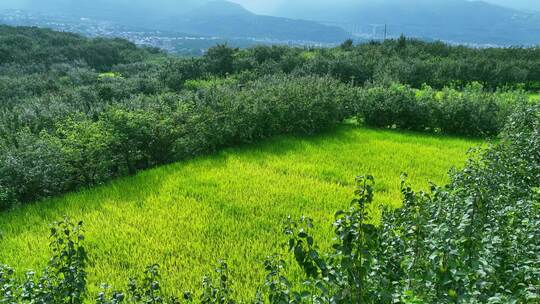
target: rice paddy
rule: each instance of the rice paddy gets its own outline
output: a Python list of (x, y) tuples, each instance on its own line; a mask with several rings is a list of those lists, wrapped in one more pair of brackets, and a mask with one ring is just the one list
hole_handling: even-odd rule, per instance
[(285, 253), (281, 245), (285, 240), (281, 233), (282, 220), (289, 215), (296, 217), (305, 215), (313, 218), (316, 224), (316, 236), (323, 246), (330, 245), (332, 233), (331, 225), (335, 211), (348, 207), (355, 187), (355, 175), (371, 174), (376, 177), (376, 204), (397, 207), (400, 203), (400, 176), (403, 171), (409, 173), (409, 180), (416, 189), (427, 189), (429, 181), (441, 184), (448, 181), (447, 173), (450, 168), (463, 165), (468, 149), (481, 143), (473, 140), (362, 128), (348, 123), (329, 133), (311, 137), (279, 137), (262, 143), (227, 149), (214, 155), (202, 157), (146, 171), (134, 176), (116, 180), (106, 185), (29, 205), (1, 214), (0, 225), (0, 264), (7, 264), (22, 272), (30, 269), (39, 270), (45, 266), (49, 257), (48, 242), (49, 224), (65, 216), (85, 223), (86, 245), (91, 261), (88, 268), (90, 292), (97, 292), (101, 281), (121, 288), (125, 287), (128, 278), (139, 275), (147, 265), (157, 263), (161, 266), (162, 284), (167, 292), (179, 295), (186, 290), (195, 290), (199, 285), (203, 275), (212, 271), (220, 258), (228, 261), (235, 281), (233, 287), (242, 299), (253, 298), (252, 291), (264, 281), (264, 273), (262, 263), (265, 257), (274, 253)]

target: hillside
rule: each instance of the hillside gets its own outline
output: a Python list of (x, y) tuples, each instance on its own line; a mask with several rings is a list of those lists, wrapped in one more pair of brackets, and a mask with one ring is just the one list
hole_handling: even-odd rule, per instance
[(159, 51), (139, 48), (134, 44), (126, 40), (120, 39), (90, 39), (76, 34), (59, 32), (47, 29), (41, 29), (34, 27), (13, 27), (0, 25), (0, 66), (23, 66), (28, 69), (47, 69), (54, 64), (86, 65), (91, 68), (98, 70), (110, 69), (113, 65), (130, 63), (148, 58), (151, 54)]
[(210, 35), (224, 37), (249, 37), (262, 39), (277, 40), (310, 41), (328, 43), (336, 43), (341, 42), (350, 37), (344, 30), (334, 26), (326, 26), (311, 21), (299, 20), (267, 16), (257, 15), (250, 12), (239, 5), (223, 1), (214, 1), (203, 4), (186, 13), (175, 16), (159, 22), (155, 26), (160, 29), (173, 31), (178, 30), (197, 35)]
[(324, 43), (339, 43), (351, 36), (340, 27), (324, 25), (316, 22), (257, 15), (236, 4), (224, 0), (204, 1), (184, 1), (176, 2), (168, 0), (160, 0), (149, 4), (142, 1), (129, 2), (120, 0), (112, 1), (96, 1), (46, 0), (37, 2), (26, 7), (27, 9), (52, 14), (94, 18), (118, 23), (136, 29), (170, 31), (192, 35), (215, 36), (229, 38), (252, 38), (285, 41), (291, 40), (300, 41), (310, 41)]

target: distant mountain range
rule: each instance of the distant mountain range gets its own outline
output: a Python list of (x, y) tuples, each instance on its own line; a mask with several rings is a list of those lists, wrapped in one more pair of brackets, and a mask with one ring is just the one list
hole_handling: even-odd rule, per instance
[[(24, 9), (44, 12), (50, 14), (61, 14), (78, 17), (88, 17), (98, 20), (106, 20), (136, 30), (165, 31), (225, 39), (249, 39), (260, 42), (299, 42), (329, 44), (336, 44), (354, 36), (357, 40), (382, 39), (386, 30), (387, 37), (394, 38), (402, 34), (417, 38), (483, 46), (490, 45), (503, 46), (540, 45), (540, 13), (533, 10), (534, 6), (529, 10), (512, 9), (481, 1), (453, 0), (282, 0), (279, 8), (270, 16), (256, 14), (237, 4), (223, 0), (19, 0), (12, 3), (26, 3)], [(529, 0), (517, 0), (516, 5), (525, 5)], [(493, 1), (506, 1), (510, 0), (488, 0)]]
[(540, 13), (512, 9), (480, 1), (454, 0), (357, 0), (354, 4), (342, 2), (342, 5), (329, 6), (306, 5), (311, 2), (304, 0), (286, 1), (276, 12), (277, 15), (304, 18), (341, 26), (363, 37), (380, 38), (384, 35), (384, 28), (386, 24), (388, 35), (394, 37), (404, 34), (410, 37), (437, 39), (459, 43), (506, 45), (535, 45), (540, 44)]
[(201, 1), (179, 0), (181, 1), (165, 0), (144, 1), (138, 0), (116, 0), (112, 1), (100, 0), (35, 0), (28, 7), (34, 10), (50, 13), (50, 12), (86, 17), (99, 18), (129, 26), (154, 30), (174, 31), (194, 35), (213, 36), (235, 38), (247, 38), (266, 39), (276, 41), (303, 41), (317, 43), (339, 43), (350, 37), (349, 33), (341, 27), (322, 24), (314, 21), (298, 20), (291, 18), (265, 16), (252, 13), (240, 5), (223, 0)]
[(502, 6), (504, 6), (511, 7), (517, 9), (529, 11), (535, 11), (540, 12), (540, 1), (532, 0), (486, 0), (484, 1)]
[(223, 37), (251, 37), (277, 40), (308, 41), (326, 43), (337, 43), (351, 37), (344, 29), (337, 26), (324, 25), (313, 21), (299, 20), (288, 18), (257, 15), (234, 3), (223, 1), (210, 1), (177, 16), (173, 16), (158, 22), (154, 26), (164, 30), (181, 30), (188, 33), (198, 35), (211, 35)]

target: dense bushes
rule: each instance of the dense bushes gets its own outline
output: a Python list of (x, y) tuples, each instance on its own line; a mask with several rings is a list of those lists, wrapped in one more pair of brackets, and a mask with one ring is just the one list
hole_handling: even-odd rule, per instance
[(112, 73), (104, 77), (95, 76), (98, 80), (90, 86), (78, 86), (76, 90), (62, 94), (23, 99), (19, 103), (5, 106), (0, 116), (5, 117), (0, 125), (0, 207), (5, 208), (17, 202), (27, 202), (85, 186), (98, 184), (113, 177), (134, 173), (142, 169), (214, 151), (220, 147), (249, 142), (279, 134), (292, 133), (310, 134), (333, 127), (344, 119), (356, 115), (360, 121), (369, 126), (386, 127), (472, 136), (494, 136), (498, 134), (514, 107), (528, 102), (524, 92), (489, 92), (477, 84), (468, 85), (463, 91), (447, 88), (440, 91), (425, 87), (421, 90), (398, 84), (353, 87), (327, 77), (305, 76), (270, 76), (252, 79), (241, 77), (218, 78), (185, 81), (180, 92), (166, 92), (159, 83), (143, 85), (151, 94), (141, 93), (140, 81)]
[(396, 84), (392, 84), (390, 87), (379, 86), (363, 89), (357, 106), (360, 120), (371, 126), (380, 127), (390, 127), (395, 125), (398, 128), (417, 130), (423, 130), (427, 129), (431, 122), (430, 113), (433, 109), (433, 105), (429, 99), (417, 99), (415, 91), (409, 87)]
[(260, 46), (243, 50), (235, 49), (222, 45), (209, 49), (205, 56), (196, 59), (188, 58), (171, 59), (167, 64), (160, 66), (160, 77), (167, 80), (167, 84), (170, 88), (179, 89), (185, 80), (189, 79), (247, 73), (257, 76), (273, 74), (281, 74), (330, 76), (343, 82), (361, 85), (367, 82), (398, 82), (419, 89), (426, 84), (438, 90), (450, 85), (461, 88), (472, 82), (477, 82), (491, 90), (504, 87), (522, 87), (528, 90), (538, 90), (538, 80), (540, 76), (540, 52), (539, 48), (476, 49), (459, 46), (451, 46), (439, 42), (431, 43), (414, 40), (389, 40), (382, 43), (373, 42), (344, 48), (295, 48), (280, 46)]
[(451, 84), (462, 87), (472, 82), (478, 82), (491, 89), (510, 86), (515, 87), (522, 85), (527, 89), (537, 90), (540, 77), (540, 50), (536, 48), (493, 48), (479, 49), (447, 45), (441, 42), (430, 43), (417, 40), (399, 39), (333, 48), (294, 48), (282, 46), (259, 46), (244, 50), (235, 49), (222, 45), (209, 49), (203, 58), (171, 58), (165, 64), (156, 58), (157, 50), (136, 48), (134, 44), (120, 39), (89, 39), (73, 34), (56, 32), (46, 29), (0, 26), (0, 74), (18, 76), (38, 73), (45, 76), (50, 69), (57, 69), (59, 65), (86, 67), (99, 71), (108, 71), (117, 65), (145, 61), (160, 72), (148, 76), (161, 78), (170, 88), (179, 88), (185, 80), (209, 76), (220, 76), (248, 72), (259, 76), (280, 73), (303, 75), (331, 76), (346, 83), (353, 82), (360, 85), (368, 81), (390, 80), (420, 88), (425, 84), (440, 89)]
[(514, 108), (528, 103), (528, 95), (521, 91), (505, 92), (498, 92), (492, 93), (485, 90), (478, 84), (470, 84), (460, 91), (450, 88), (444, 88), (441, 92), (425, 86), (419, 91), (408, 86), (395, 84), (385, 86), (369, 86), (360, 90), (359, 99), (356, 105), (359, 120), (370, 126), (381, 127), (391, 127), (419, 131), (427, 131), (470, 136), (493, 136), (499, 134), (505, 124), (508, 117)]
[[(264, 284), (253, 293), (256, 303), (536, 303), (540, 298), (540, 166), (540, 106), (522, 106), (514, 113), (506, 126), (500, 143), (472, 155), (464, 169), (451, 173), (451, 181), (445, 188), (434, 185), (429, 193), (414, 192), (403, 179), (402, 185), (403, 206), (396, 210), (385, 210), (380, 223), (373, 223), (370, 206), (374, 203), (373, 177), (359, 177), (356, 197), (347, 210), (337, 212), (335, 216), (335, 243), (330, 253), (322, 252), (311, 234), (314, 221), (304, 217), (298, 221), (286, 220), (283, 231), (288, 238), (287, 247), (304, 273), (304, 280), (300, 282), (290, 280), (285, 275), (288, 265), (278, 255), (270, 257), (263, 263), (267, 274)], [(37, 279), (31, 274), (22, 284), (14, 278), (13, 271), (6, 267), (0, 267), (0, 301), (11, 303), (21, 301), (40, 303), (54, 298), (54, 303), (80, 303), (84, 295), (86, 254), (81, 246), (80, 225), (72, 225), (64, 221), (59, 228), (52, 229), (52, 241), (53, 257), (42, 277)], [(159, 284), (158, 266), (149, 266), (141, 279), (130, 279), (127, 292), (114, 291), (105, 285), (103, 291), (95, 298), (97, 303), (174, 303), (187, 302), (208, 303), (235, 303), (227, 264), (222, 262), (216, 271), (217, 278), (205, 277), (200, 291), (196, 293), (186, 292), (180, 299), (165, 296)]]
[(235, 57), (235, 71), (249, 70), (258, 73), (269, 73), (280, 72), (302, 74), (330, 75), (342, 81), (362, 84), (367, 81), (379, 81), (388, 80), (410, 85), (415, 88), (420, 88), (426, 84), (438, 89), (451, 85), (462, 87), (472, 82), (479, 82), (491, 89), (522, 84), (528, 89), (538, 89), (538, 81), (540, 74), (540, 50), (536, 48), (489, 48), (479, 49), (447, 45), (441, 42), (425, 42), (416, 40), (400, 39), (368, 43), (330, 49), (315, 49), (289, 48), (276, 46), (270, 47), (260, 47), (238, 51)]
[[(252, 141), (277, 134), (296, 132), (312, 133), (331, 127), (343, 119), (356, 116), (367, 125), (475, 136), (493, 136), (499, 132), (513, 106), (524, 102), (524, 94), (492, 92), (493, 88), (502, 85), (518, 86), (539, 78), (537, 49), (473, 49), (409, 40), (391, 41), (354, 46), (350, 43), (334, 49), (296, 48), (281, 46), (261, 46), (241, 51), (222, 44), (211, 49), (201, 58), (173, 58), (148, 50), (139, 49), (129, 42), (118, 39), (87, 39), (76, 35), (35, 28), (17, 28), (2, 26), (0, 30), (0, 126), (0, 208), (103, 182), (112, 177), (133, 173), (141, 169), (216, 150), (223, 146)], [(485, 83), (485, 90), (478, 85), (466, 85), (472, 81)], [(458, 89), (443, 88), (452, 82)], [(425, 86), (417, 91), (425, 83), (433, 85), (436, 90)]]
[(6, 207), (16, 202), (26, 202), (85, 186), (96, 184), (115, 176), (130, 174), (142, 169), (213, 151), (224, 146), (250, 142), (277, 134), (290, 133), (310, 134), (334, 126), (350, 115), (347, 105), (353, 104), (353, 96), (347, 86), (329, 78), (309, 77), (295, 78), (282, 76), (264, 78), (240, 85), (234, 82), (214, 85), (194, 92), (166, 93), (151, 96), (139, 95), (107, 105), (91, 104), (93, 109), (87, 113), (68, 109), (61, 115), (46, 113), (35, 113), (39, 118), (27, 122), (21, 120), (15, 129), (16, 135), (0, 141), (0, 181), (2, 206)]
[[(264, 264), (268, 274), (257, 295), (257, 303), (455, 303), (522, 303), (540, 301), (540, 190), (540, 113), (538, 107), (528, 105), (525, 92), (502, 92), (500, 86), (536, 88), (540, 74), (539, 49), (475, 49), (409, 40), (391, 41), (354, 46), (349, 43), (334, 49), (304, 49), (273, 46), (239, 50), (220, 45), (198, 59), (169, 58), (163, 61), (153, 50), (142, 50), (123, 40), (94, 39), (33, 28), (0, 28), (0, 209), (102, 182), (146, 168), (214, 151), (225, 146), (251, 142), (278, 134), (291, 133), (311, 134), (329, 128), (354, 115), (365, 125), (471, 136), (494, 136), (502, 132), (502, 142), (472, 157), (464, 170), (452, 173), (452, 182), (446, 187), (433, 186), (431, 193), (416, 193), (403, 181), (403, 208), (385, 211), (380, 225), (374, 225), (368, 211), (373, 199), (372, 178), (359, 179), (360, 187), (350, 209), (335, 215), (336, 245), (331, 253), (320, 252), (310, 232), (313, 222), (303, 217), (298, 223), (289, 219), (285, 228), (289, 248), (307, 277), (299, 287), (284, 276), (286, 264), (278, 257), (270, 257)], [(52, 260), (40, 277), (30, 273), (20, 284), (9, 267), (0, 267), (0, 302), (61, 303), (80, 303), (86, 295), (86, 253), (81, 245), (80, 226), (63, 221), (51, 233)], [(140, 280), (131, 280), (128, 291), (123, 293), (107, 288), (95, 298), (98, 303), (165, 303), (156, 266), (151, 266)], [(216, 278), (206, 277), (200, 294), (185, 293), (183, 300), (207, 303), (234, 303), (226, 263), (219, 265)]]

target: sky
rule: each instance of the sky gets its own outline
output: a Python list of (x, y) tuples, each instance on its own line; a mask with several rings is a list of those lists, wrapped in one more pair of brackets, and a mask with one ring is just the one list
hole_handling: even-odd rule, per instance
[[(306, 3), (306, 5), (319, 6), (327, 5), (331, 6), (343, 4), (353, 4), (362, 1), (383, 1), (381, 0), (230, 0), (233, 2), (239, 3), (255, 13), (273, 15), (278, 9), (280, 7), (286, 3), (297, 2)], [(537, 10), (540, 11), (540, 0), (484, 0), (488, 2), (513, 8)], [(31, 0), (0, 0), (0, 8), (21, 8)], [(154, 0), (137, 0), (140, 2), (148, 1), (150, 5)], [(187, 0), (175, 0), (181, 2)]]
[[(306, 5), (325, 5), (348, 4), (358, 3), (360, 0), (308, 0), (310, 1), (302, 0), (230, 0), (232, 1), (241, 4), (250, 10), (257, 13), (264, 14), (272, 14), (282, 5), (287, 2), (298, 2), (302, 1), (309, 4)], [(483, 0), (486, 2), (513, 8), (521, 9), (540, 10), (540, 0)]]

